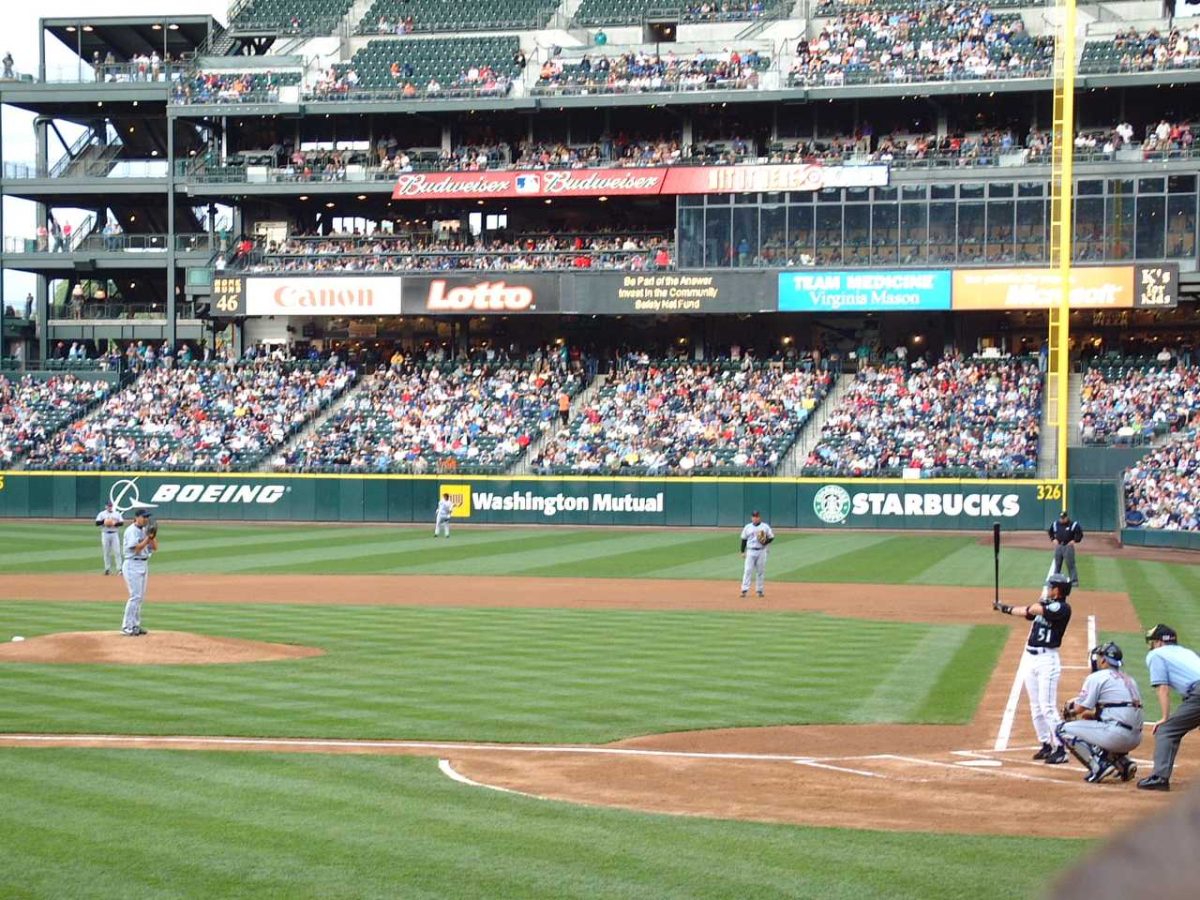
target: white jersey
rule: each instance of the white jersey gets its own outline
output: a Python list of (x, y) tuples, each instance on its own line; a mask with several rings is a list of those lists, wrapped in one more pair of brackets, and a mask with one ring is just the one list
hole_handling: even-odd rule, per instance
[(454, 506), (452, 501), (448, 499), (443, 499), (438, 504), (436, 512), (436, 519), (441, 520), (446, 519), (452, 516)]
[(135, 553), (134, 548), (146, 538), (146, 530), (135, 522), (126, 529), (123, 542), (124, 553), (126, 561), (131, 560), (141, 562), (147, 561), (154, 551), (148, 544), (139, 553)]
[(746, 550), (752, 552), (764, 550), (767, 545), (760, 539), (760, 535), (769, 541), (774, 538), (774, 534), (769, 524), (761, 520), (758, 524), (751, 522), (746, 524), (741, 533), (741, 539), (746, 541)]
[[(123, 518), (120, 512), (106, 509), (99, 512), (95, 518), (96, 525), (101, 526), (103, 533), (117, 533), (120, 526), (124, 524)], [(111, 520), (115, 523), (111, 526), (104, 524), (106, 520)]]

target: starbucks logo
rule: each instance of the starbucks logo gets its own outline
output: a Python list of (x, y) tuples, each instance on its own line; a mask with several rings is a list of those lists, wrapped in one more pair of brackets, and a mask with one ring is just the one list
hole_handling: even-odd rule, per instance
[(851, 506), (851, 498), (848, 492), (840, 486), (834, 485), (827, 485), (818, 490), (814, 498), (813, 507), (816, 516), (823, 522), (830, 524), (838, 524), (845, 521), (850, 514)]

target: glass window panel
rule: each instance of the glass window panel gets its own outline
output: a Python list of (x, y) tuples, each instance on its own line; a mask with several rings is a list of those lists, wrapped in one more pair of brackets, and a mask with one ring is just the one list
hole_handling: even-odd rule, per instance
[(993, 198), (998, 197), (1005, 198), (1014, 196), (1014, 184), (1010, 182), (999, 182), (988, 185), (988, 196)]
[(1162, 193), (1165, 189), (1164, 178), (1140, 178), (1138, 181), (1138, 190), (1139, 194), (1152, 193)]
[(733, 201), (735, 205), (744, 205), (757, 204), (759, 200), (759, 195), (755, 193), (739, 193), (734, 195), (734, 199)]
[(731, 194), (707, 194), (705, 200), (707, 206), (727, 206), (731, 203)]
[(705, 265), (711, 267), (728, 267), (731, 263), (731, 250), (730, 237), (731, 217), (729, 209), (710, 208), (706, 209), (705, 235)]
[(926, 203), (902, 203), (900, 209), (900, 246), (901, 262), (907, 265), (924, 264), (928, 259), (927, 245), (928, 237), (928, 212)]
[(898, 262), (899, 222), (899, 203), (875, 202), (872, 207), (872, 263), (889, 265)]
[(814, 198), (814, 192), (804, 191), (802, 192), (789, 192), (788, 197), (789, 203), (794, 204), (809, 204), (813, 202)]
[(1048, 257), (1047, 232), (1047, 204), (1045, 200), (1018, 200), (1017, 205), (1016, 246), (1017, 261), (1021, 263), (1033, 263), (1046, 261)]
[(985, 253), (985, 203), (961, 203), (958, 208), (958, 225), (957, 230), (959, 249), (959, 262), (982, 262), (986, 260)]
[(903, 185), (901, 189), (902, 200), (923, 200), (927, 198), (927, 185)]
[(941, 202), (931, 201), (929, 213), (929, 262), (934, 263), (956, 263), (958, 242), (956, 226), (956, 210), (954, 201), (945, 201)]
[(680, 195), (679, 202), (681, 206), (702, 206), (704, 202), (704, 195)]
[[(1123, 260), (1132, 258), (1133, 248), (1134, 206), (1133, 198), (1126, 193), (1106, 198), (1105, 202), (1106, 240), (1106, 259), (1115, 260)], [(1127, 185), (1131, 190), (1133, 182), (1110, 181), (1110, 188), (1114, 185)]]
[(704, 209), (697, 207), (685, 207), (680, 210), (678, 236), (679, 241), (678, 254), (680, 266), (686, 268), (702, 268), (704, 264)]
[(1046, 185), (1039, 182), (1024, 182), (1018, 184), (1018, 197), (1044, 197)]
[(735, 267), (747, 267), (752, 266), (759, 250), (758, 219), (759, 211), (757, 207), (735, 207), (733, 211), (733, 234), (732, 238), (734, 255), (732, 262)]
[(858, 204), (847, 204), (844, 208), (844, 232), (845, 236), (844, 257), (845, 264), (855, 266), (870, 266), (870, 205), (863, 203)]
[(1076, 183), (1076, 194), (1080, 196), (1089, 196), (1102, 195), (1104, 192), (1104, 182), (1101, 180), (1081, 180)]
[(1104, 259), (1104, 199), (1100, 197), (1085, 197), (1077, 200), (1075, 207), (1074, 238), (1074, 260), (1079, 261), (1098, 261)]
[(985, 187), (983, 184), (961, 184), (959, 187), (959, 197), (962, 199), (978, 199), (983, 198)]
[(893, 186), (887, 187), (878, 187), (874, 189), (874, 199), (878, 201), (895, 201), (898, 197), (898, 192), (897, 188)]
[(842, 200), (842, 191), (838, 188), (823, 188), (817, 194), (817, 203), (840, 203)]
[(1015, 260), (1014, 232), (1015, 202), (1009, 201), (990, 201), (987, 205), (987, 239), (986, 258), (989, 263), (1008, 263)]
[(1168, 197), (1167, 218), (1166, 256), (1170, 258), (1194, 258), (1196, 254), (1196, 199), (1194, 194)]
[(931, 191), (930, 195), (931, 199), (954, 199), (956, 195), (954, 185), (939, 185), (935, 184), (931, 186)]
[(760, 240), (761, 244), (760, 257), (761, 264), (768, 266), (781, 266), (786, 264), (787, 254), (787, 208), (782, 204), (766, 206), (760, 210)]
[(817, 265), (842, 264), (842, 205), (835, 206), (818, 206), (816, 210)]
[(1168, 193), (1176, 194), (1185, 193), (1194, 193), (1196, 190), (1196, 176), (1192, 175), (1178, 175), (1168, 177), (1167, 182), (1167, 187)]
[(1112, 195), (1123, 196), (1133, 194), (1134, 183), (1132, 179), (1109, 179), (1108, 184), (1108, 193)]
[(1164, 240), (1166, 223), (1165, 206), (1165, 198), (1160, 196), (1140, 196), (1137, 202), (1135, 245), (1135, 256), (1140, 259), (1150, 260), (1161, 259), (1164, 254)]
[(795, 264), (808, 264), (815, 259), (815, 248), (814, 209), (810, 206), (789, 206), (788, 211), (788, 231), (787, 238), (791, 257)]

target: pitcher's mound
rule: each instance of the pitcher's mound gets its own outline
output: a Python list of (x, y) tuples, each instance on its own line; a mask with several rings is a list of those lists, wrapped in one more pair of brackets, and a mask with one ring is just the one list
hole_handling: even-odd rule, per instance
[(30, 638), (24, 641), (0, 643), (0, 662), (67, 664), (171, 665), (248, 663), (303, 658), (321, 655), (325, 652), (318, 648), (167, 631), (155, 631), (139, 637), (128, 637), (115, 632), (80, 632), (60, 633)]

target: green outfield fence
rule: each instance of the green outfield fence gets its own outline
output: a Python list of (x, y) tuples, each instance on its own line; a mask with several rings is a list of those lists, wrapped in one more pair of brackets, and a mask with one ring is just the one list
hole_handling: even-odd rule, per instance
[[(92, 518), (110, 499), (121, 510), (151, 504), (162, 519), (244, 521), (429, 522), (441, 493), (450, 493), (455, 503), (455, 519), (463, 523), (512, 524), (730, 526), (743, 524), (754, 508), (777, 527), (985, 530), (997, 521), (1013, 531), (1046, 528), (1061, 509), (1061, 494), (1054, 483), (1011, 480), (922, 480), (876, 479), (840, 480), (764, 478), (653, 478), (619, 479), (575, 477), (305, 475), (254, 473), (57, 473), (0, 471), (0, 518)], [(1119, 527), (1114, 482), (1071, 482), (1071, 513), (1091, 530), (1114, 531)]]

